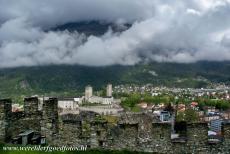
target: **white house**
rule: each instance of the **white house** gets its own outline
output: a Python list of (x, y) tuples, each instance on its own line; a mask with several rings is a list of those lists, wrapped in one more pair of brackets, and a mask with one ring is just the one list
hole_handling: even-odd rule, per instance
[(65, 109), (73, 109), (71, 110), (78, 108), (79, 107), (78, 103), (80, 102), (80, 98), (61, 98), (59, 99), (58, 100), (58, 108)]
[(96, 103), (101, 104), (108, 105), (112, 104), (114, 100), (113, 97), (105, 97), (93, 96), (89, 98), (86, 100), (86, 101), (90, 103)]

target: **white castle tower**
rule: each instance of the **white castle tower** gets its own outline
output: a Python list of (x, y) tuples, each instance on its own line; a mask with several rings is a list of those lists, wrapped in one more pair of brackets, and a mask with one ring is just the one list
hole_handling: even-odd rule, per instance
[(106, 96), (108, 97), (112, 97), (112, 84), (108, 84), (106, 90)]
[(92, 86), (89, 85), (85, 87), (85, 98), (88, 99), (93, 96), (93, 90)]

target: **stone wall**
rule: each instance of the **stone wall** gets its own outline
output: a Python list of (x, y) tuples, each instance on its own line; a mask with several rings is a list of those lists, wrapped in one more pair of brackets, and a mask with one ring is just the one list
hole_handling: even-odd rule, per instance
[(24, 101), (24, 113), (27, 117), (31, 116), (35, 116), (38, 112), (38, 103), (39, 101), (37, 97), (27, 97), (29, 98), (25, 98)]
[(67, 145), (87, 145), (91, 148), (100, 148), (118, 150), (124, 149), (134, 151), (156, 152), (161, 153), (179, 153), (204, 153), (202, 154), (211, 153), (226, 153), (229, 149), (229, 139), (230, 125), (224, 125), (223, 130), (224, 128), (226, 138), (224, 142), (220, 144), (214, 145), (208, 145), (208, 127), (207, 123), (199, 123), (187, 124), (187, 141), (183, 143), (175, 143), (171, 141), (171, 123), (163, 123), (157, 122), (150, 116), (146, 114), (138, 114), (124, 115), (120, 117), (118, 123), (114, 125), (108, 123), (97, 119), (98, 115), (95, 114), (95, 118), (91, 117), (84, 118), (79, 115), (66, 115), (61, 118), (60, 123), (59, 137), (58, 142), (54, 143), (57, 145), (63, 145), (63, 143)]
[(109, 123), (98, 114), (93, 112), (81, 112), (77, 115), (72, 114), (58, 115), (57, 98), (50, 98), (44, 102), (42, 111), (38, 111), (38, 99), (34, 97), (25, 99), (25, 112), (11, 113), (11, 100), (6, 99), (4, 100), (0, 100), (0, 141), (5, 142), (9, 142), (10, 140), (21, 132), (27, 130), (32, 130), (40, 132), (42, 135), (46, 136), (47, 142), (50, 145), (63, 146), (61, 145), (72, 146), (86, 145), (90, 148), (100, 148), (118, 150), (125, 149), (133, 151), (158, 152), (159, 153), (205, 153), (225, 153), (230, 151), (230, 124), (227, 123), (223, 125), (224, 139), (222, 143), (215, 145), (208, 145), (208, 128), (207, 123), (199, 123), (187, 124), (187, 141), (183, 143), (176, 143), (171, 141), (171, 123), (161, 123), (151, 115), (142, 113), (140, 114), (124, 114), (120, 116), (117, 123)]
[(59, 127), (58, 114), (58, 102), (57, 98), (49, 98), (49, 99), (44, 101), (43, 106), (42, 114), (41, 127), (41, 134), (45, 136), (48, 144), (52, 144), (53, 141), (57, 138), (58, 134)]
[(156, 152), (162, 151), (160, 152), (164, 153), (164, 152), (166, 153), (172, 149), (171, 140), (171, 125), (168, 123), (153, 123), (152, 126), (152, 137), (153, 139), (151, 143), (153, 151)]
[(30, 97), (24, 99), (24, 112), (15, 112), (11, 113), (12, 117), (11, 115), (10, 125), (8, 129), (9, 130), (9, 134), (13, 137), (17, 136), (18, 134), (27, 130), (32, 130), (38, 132), (42, 131), (41, 130), (41, 126), (40, 123), (42, 115), (43, 114), (39, 111), (38, 110), (38, 101), (39, 101), (37, 97)]
[(224, 151), (230, 151), (230, 123), (226, 123), (223, 128), (224, 137), (224, 141), (222, 149), (223, 147)]
[(0, 140), (1, 142), (8, 141), (10, 140), (11, 136), (9, 132), (8, 131), (8, 127), (10, 126), (11, 116), (11, 112), (12, 108), (11, 105), (12, 101), (9, 99), (2, 99), (4, 100), (0, 100)]
[(12, 102), (10, 99), (0, 100), (0, 135), (0, 141), (3, 141), (10, 142), (12, 138), (19, 134), (20, 133), (27, 130), (33, 130), (39, 132), (41, 131), (41, 127), (40, 123), (41, 119), (41, 114), (37, 109), (38, 98), (28, 98), (27, 100), (26, 98), (24, 103), (25, 108), (25, 112), (18, 112), (12, 113)]
[(80, 140), (81, 136), (82, 125), (80, 120), (76, 117), (77, 116), (72, 114), (68, 114), (60, 117), (59, 122), (60, 120), (59, 129), (59, 133), (58, 138), (54, 143), (54, 144), (61, 145), (61, 144), (69, 146), (76, 146), (81, 144)]
[(12, 113), (12, 118), (10, 122), (10, 125), (8, 129), (9, 135), (10, 133), (12, 137), (14, 137), (23, 132), (27, 130), (32, 130), (38, 132), (42, 131), (41, 130), (41, 124), (40, 126), (41, 117), (41, 113), (34, 114), (33, 116), (28, 116), (22, 112), (17, 112), (19, 113)]
[(136, 149), (135, 145), (136, 146), (138, 142), (137, 139), (138, 129), (138, 125), (136, 124), (121, 124), (118, 126), (113, 128), (113, 131), (111, 131), (111, 138), (108, 144), (109, 148), (116, 149), (127, 149), (129, 150)]

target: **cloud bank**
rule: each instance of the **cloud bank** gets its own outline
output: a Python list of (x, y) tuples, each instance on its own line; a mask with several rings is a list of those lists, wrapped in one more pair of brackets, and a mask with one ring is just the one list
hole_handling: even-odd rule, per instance
[[(144, 61), (171, 62), (188, 63), (202, 60), (219, 61), (230, 60), (230, 22), (229, 18), (230, 10), (230, 0), (193, 0), (189, 1), (177, 0), (172, 1), (170, 0), (109, 0), (51, 0), (47, 1), (25, 0), (0, 0), (0, 68), (8, 67), (29, 66), (56, 64), (78, 64), (92, 66), (102, 66), (118, 64), (125, 65), (132, 65)], [(52, 27), (71, 22), (89, 21), (96, 20), (120, 24), (127, 23), (133, 24), (130, 28), (122, 32), (114, 32), (110, 29), (102, 36), (86, 36), (77, 32), (71, 33), (67, 31), (57, 32), (47, 30)]]

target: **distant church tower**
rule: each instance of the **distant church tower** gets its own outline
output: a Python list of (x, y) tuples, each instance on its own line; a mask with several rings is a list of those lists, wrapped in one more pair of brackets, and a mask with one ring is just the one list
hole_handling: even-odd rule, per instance
[(112, 97), (112, 84), (108, 84), (106, 90), (106, 96), (108, 97)]
[(88, 99), (93, 96), (93, 88), (92, 87), (88, 85), (88, 86), (85, 87), (85, 98)]

